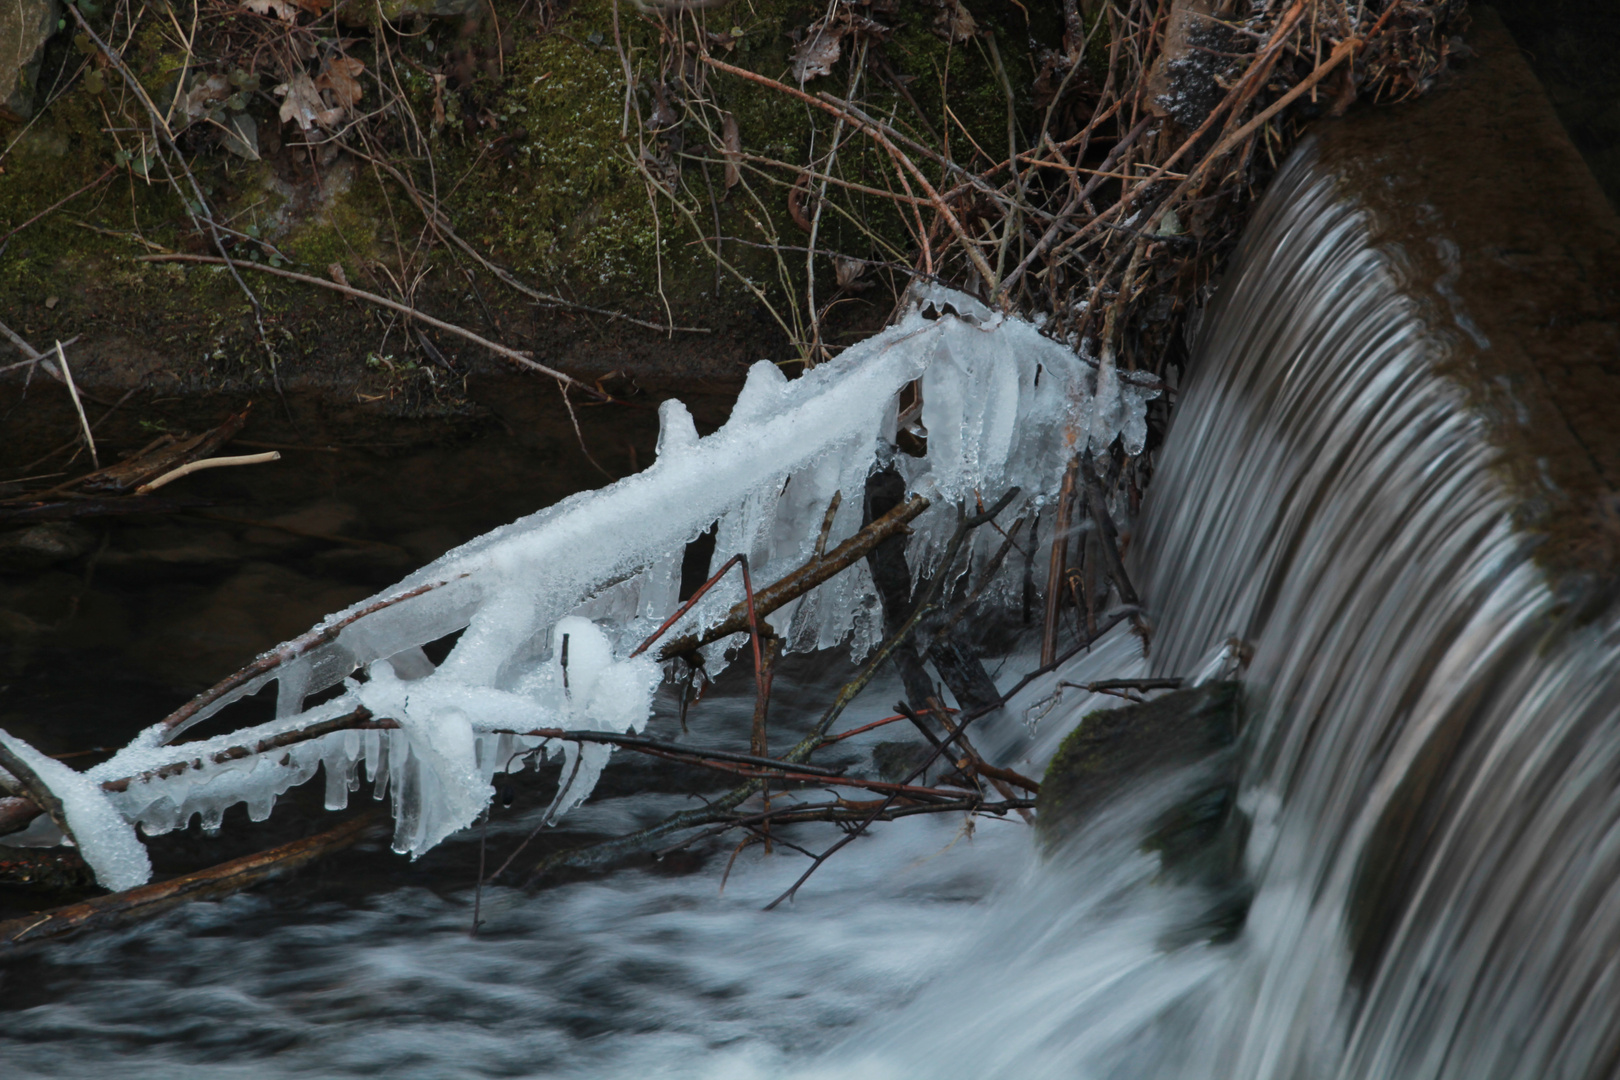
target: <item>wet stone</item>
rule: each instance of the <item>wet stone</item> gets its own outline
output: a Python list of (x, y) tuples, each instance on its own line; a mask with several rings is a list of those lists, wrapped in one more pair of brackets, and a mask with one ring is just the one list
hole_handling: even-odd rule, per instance
[(1111, 801), (1180, 777), (1185, 783), (1146, 827), (1140, 839), (1141, 849), (1159, 854), (1164, 881), (1203, 888), (1209, 902), (1201, 917), (1177, 931), (1178, 939), (1230, 940), (1242, 927), (1253, 892), (1243, 873), (1243, 854), (1249, 832), (1247, 819), (1236, 807), (1238, 757), (1235, 748), (1241, 724), (1239, 684), (1220, 682), (1162, 695), (1147, 702), (1088, 715), (1060, 747), (1043, 778), (1037, 813), (1037, 829), (1046, 851), (1055, 852), (1080, 835)]
[(1061, 746), (1048, 767), (1039, 796), (1038, 815), (1043, 841), (1050, 845), (1064, 839), (1087, 822), (1105, 803), (1156, 776), (1203, 762), (1234, 744), (1238, 730), (1238, 684), (1222, 682), (1158, 696), (1148, 702), (1089, 714)]
[(0, 573), (26, 573), (81, 557), (93, 549), (96, 542), (95, 534), (82, 526), (68, 522), (48, 522), (0, 533)]
[(46, 41), (55, 31), (61, 14), (55, 0), (0, 0), (0, 42), (6, 43), (0, 50), (0, 111), (22, 119), (32, 116), (36, 99), (35, 86)]
[(872, 751), (873, 761), (880, 778), (886, 782), (897, 783), (904, 781), (927, 760), (932, 752), (932, 747), (920, 741), (885, 741), (876, 744)]

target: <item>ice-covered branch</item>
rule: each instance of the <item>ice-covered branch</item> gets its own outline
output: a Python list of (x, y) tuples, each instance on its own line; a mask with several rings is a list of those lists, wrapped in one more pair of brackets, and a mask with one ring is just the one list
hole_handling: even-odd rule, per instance
[[(646, 723), (663, 670), (658, 660), (631, 651), (677, 607), (682, 561), (688, 542), (714, 527), (717, 559), (745, 554), (757, 580), (783, 587), (762, 617), (792, 650), (848, 645), (859, 658), (879, 643), (883, 623), (861, 551), (866, 544), (859, 493), (874, 468), (893, 468), (916, 497), (909, 505), (909, 564), (920, 574), (935, 566), (957, 524), (953, 508), (989, 492), (1020, 488), (1015, 514), (1043, 506), (1075, 451), (1121, 440), (1139, 452), (1146, 402), (1157, 392), (1084, 360), (1024, 322), (993, 313), (971, 298), (931, 288), (918, 294), (900, 322), (791, 382), (767, 361), (755, 364), (725, 426), (701, 439), (681, 402), (664, 402), (656, 462), (639, 474), (559, 503), (455, 549), (387, 591), (341, 612), (257, 660), (154, 726), (90, 772), (47, 777), (53, 792), (89, 790), (111, 813), (96, 833), (173, 830), (198, 815), (211, 828), (237, 802), (262, 821), (280, 794), (324, 768), (328, 807), (341, 808), (366, 773), (379, 795), (391, 795), (397, 851), (418, 854), (474, 821), (490, 799), (492, 776), (544, 751), (545, 738), (511, 732), (574, 731), (634, 734)], [(682, 650), (701, 647), (710, 668), (723, 666), (742, 584), (728, 577), (712, 589), (683, 621)], [(175, 745), (182, 732), (274, 682), (276, 720), (247, 730)], [(560, 742), (566, 780), (553, 812), (562, 814), (588, 795), (613, 749), (611, 742)], [(894, 452), (900, 390), (915, 382), (922, 406), (907, 422), (927, 446), (920, 458)], [(455, 637), (447, 657), (435, 665), (423, 647)], [(974, 534), (972, 551), (989, 559), (992, 539)], [(394, 725), (357, 725), (362, 710)]]

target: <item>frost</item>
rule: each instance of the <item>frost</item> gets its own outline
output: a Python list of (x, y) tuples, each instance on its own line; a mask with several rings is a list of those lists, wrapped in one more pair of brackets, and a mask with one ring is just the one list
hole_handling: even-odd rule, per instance
[[(955, 526), (957, 507), (989, 503), (1013, 485), (1022, 491), (1007, 513), (1038, 511), (1056, 490), (1072, 454), (1123, 438), (1127, 452), (1140, 452), (1146, 402), (1158, 392), (1104, 358), (1097, 365), (1031, 326), (959, 293), (923, 285), (899, 322), (793, 381), (766, 360), (753, 365), (726, 425), (702, 438), (680, 401), (664, 402), (656, 460), (648, 469), (599, 490), (577, 495), (453, 550), (391, 589), (329, 617), (307, 635), (266, 655), (277, 660), (172, 728), (152, 727), (112, 758), (82, 775), (58, 766), (82, 793), (105, 781), (133, 778), (120, 790), (85, 799), (154, 834), (183, 826), (195, 816), (212, 829), (236, 802), (261, 820), (284, 791), (324, 770), (327, 807), (339, 809), (366, 780), (395, 813), (394, 849), (417, 855), (476, 820), (489, 802), (493, 775), (560, 754), (563, 784), (548, 817), (553, 821), (589, 796), (613, 748), (529, 734), (538, 730), (635, 731), (645, 724), (663, 671), (650, 652), (631, 659), (633, 648), (676, 609), (685, 546), (713, 526), (717, 562), (746, 552), (756, 587), (779, 579), (809, 559), (833, 496), (842, 496), (827, 540), (832, 547), (861, 529), (864, 485), (874, 467), (891, 464), (932, 505), (912, 522), (911, 565), (926, 571)], [(878, 644), (882, 624), (865, 564), (858, 564), (768, 617), (795, 651), (846, 645), (859, 657)], [(169, 746), (185, 730), (275, 681), (276, 720), (250, 729)], [(677, 627), (683, 633), (719, 623), (744, 593), (735, 573), (719, 582)], [(894, 453), (900, 391), (914, 382), (920, 391), (924, 457)], [(360, 710), (398, 725), (387, 730), (340, 730), (290, 743), (289, 734)], [(434, 666), (422, 647), (461, 631), (444, 662)], [(742, 635), (706, 648), (711, 673)], [(991, 590), (1009, 597), (1022, 586), (1009, 571)], [(984, 529), (971, 540), (981, 564), (994, 540)]]
[(1, 730), (0, 740), (30, 767), (61, 802), (66, 823), (77, 843), (81, 854), (94, 873), (98, 884), (110, 890), (123, 890), (147, 883), (151, 874), (151, 865), (146, 850), (136, 837), (131, 826), (113, 806), (98, 784), (85, 775), (43, 754)]

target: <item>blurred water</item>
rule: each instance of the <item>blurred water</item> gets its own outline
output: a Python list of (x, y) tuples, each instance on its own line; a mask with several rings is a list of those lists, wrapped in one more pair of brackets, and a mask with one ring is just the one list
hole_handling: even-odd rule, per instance
[[(8, 1076), (388, 1076), (392, 1077), (701, 1075), (721, 1053), (752, 1065), (827, 1045), (867, 1016), (889, 1009), (952, 960), (955, 946), (977, 935), (986, 912), (973, 902), (1032, 863), (1023, 824), (987, 821), (968, 836), (958, 818), (882, 827), (827, 867), (789, 908), (768, 914), (760, 909), (803, 872), (804, 858), (784, 849), (769, 858), (753, 847), (741, 854), (722, 893), (719, 885), (729, 845), (697, 872), (628, 870), (527, 893), (511, 887), (485, 891), (480, 936), (471, 940), (470, 856), (477, 834), (454, 841), (453, 877), (434, 889), (410, 885), (362, 892), (358, 901), (254, 895), (188, 907), (156, 923), (67, 942), (0, 970), (0, 993), (13, 1007), (0, 1015), (0, 1056)], [(574, 841), (647, 823), (696, 803), (686, 795), (655, 791), (593, 800), (566, 821)], [(779, 676), (780, 739), (813, 716), (793, 703), (815, 701), (845, 668), (824, 658)], [(712, 742), (747, 725), (753, 703), (741, 694), (712, 697), (691, 710), (694, 741)], [(544, 800), (531, 812), (495, 820), (489, 850), (502, 858), (539, 818)], [(846, 741), (839, 753), (858, 766), (893, 728)], [(782, 834), (820, 847), (838, 834), (799, 827)], [(898, 696), (899, 686), (878, 682), (874, 701)]]
[(1175, 924), (1197, 914), (1196, 899), (1158, 882), (1135, 849), (1088, 832), (1069, 862), (1034, 873), (1032, 887), (993, 900), (985, 934), (962, 958), (980, 977), (970, 994), (938, 983), (849, 1041), (833, 1058), (848, 1076), (1299, 1078), (1601, 1077), (1615, 1075), (1620, 1042), (1620, 629), (1612, 614), (1580, 619), (1550, 592), (1492, 471), (1494, 453), (1456, 388), (1433, 376), (1449, 336), (1423, 323), (1402, 289), (1439, 284), (1400, 281), (1397, 264), (1369, 246), (1365, 216), (1305, 148), (1276, 179), (1201, 330), (1194, 367), (1143, 513), (1138, 574), (1160, 622), (1149, 667), (1155, 675), (1186, 674), (1230, 635), (1252, 644), (1240, 803), (1251, 824), (1245, 860), (1256, 894), (1243, 931), (1230, 945), (1176, 944)]

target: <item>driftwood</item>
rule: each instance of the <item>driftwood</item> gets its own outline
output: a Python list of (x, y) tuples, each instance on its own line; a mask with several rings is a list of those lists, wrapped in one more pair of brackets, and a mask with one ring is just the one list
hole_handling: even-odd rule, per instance
[(0, 922), (0, 946), (16, 946), (56, 937), (79, 930), (104, 928), (120, 923), (150, 917), (189, 901), (219, 898), (293, 871), (362, 839), (381, 824), (382, 810), (373, 809), (322, 833), (215, 866), (202, 871), (22, 917)]
[(48, 501), (28, 501), (0, 506), (0, 525), (16, 525), (94, 517), (152, 514), (169, 514), (216, 505), (214, 500), (194, 497), (141, 498), (129, 497), (81, 498)]
[(118, 494), (133, 491), (146, 483), (182, 466), (210, 456), (237, 435), (246, 424), (252, 409), (251, 404), (213, 429), (196, 436), (181, 440), (164, 437), (156, 440), (143, 450), (116, 464), (108, 466), (59, 486), (56, 490), (78, 490), (99, 494)]

